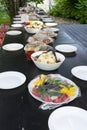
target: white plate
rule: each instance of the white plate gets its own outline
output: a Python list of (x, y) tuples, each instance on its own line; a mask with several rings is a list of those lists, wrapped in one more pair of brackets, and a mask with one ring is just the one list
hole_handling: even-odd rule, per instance
[(77, 48), (75, 46), (66, 44), (61, 44), (63, 45), (58, 45), (54, 48), (57, 50), (61, 52), (67, 53), (71, 53), (77, 51)]
[(51, 28), (45, 28), (42, 30), (48, 30), (49, 32), (49, 30), (53, 32), (59, 32), (59, 28), (55, 28), (49, 27)]
[(38, 15), (42, 18), (48, 18), (48, 15)]
[(72, 67), (71, 73), (76, 77), (82, 80), (87, 81), (87, 66), (78, 66), (73, 68)]
[[(32, 92), (32, 91), (34, 88), (34, 83), (38, 80), (40, 75), (38, 76), (32, 80), (30, 82), (28, 85), (28, 89), (30, 94), (31, 94), (32, 97), (41, 102), (49, 104), (56, 104), (60, 105), (71, 102), (73, 100), (77, 97), (79, 92), (79, 88), (77, 87), (75, 91), (75, 95), (71, 97), (69, 95), (69, 100), (68, 100), (61, 102), (56, 103), (52, 102), (47, 102), (43, 100), (39, 97), (34, 95)], [(75, 86), (77, 85), (72, 81), (58, 74), (51, 74), (48, 76), (56, 77), (56, 79), (61, 79), (63, 81), (68, 81), (66, 82)]]
[(43, 22), (50, 23), (50, 22), (54, 22), (54, 20), (52, 19), (46, 18), (48, 19), (43, 19)]
[(23, 24), (13, 24), (10, 26), (15, 27), (23, 27)]
[(23, 83), (27, 80), (26, 79), (25, 75), (19, 72), (15, 71), (8, 71), (0, 73), (0, 88), (3, 89), (11, 89), (16, 88), (22, 85), (23, 84), (25, 84)]
[(21, 17), (21, 15), (15, 15), (16, 19), (17, 18)]
[(18, 21), (22, 19), (20, 18), (13, 18), (13, 20), (18, 20)]
[(5, 50), (8, 51), (16, 51), (22, 49), (24, 46), (22, 44), (18, 43), (10, 43), (8, 44), (7, 44), (1, 47)]
[(87, 130), (87, 111), (83, 109), (77, 107), (69, 106), (65, 106), (67, 107), (62, 107), (57, 109), (53, 111), (49, 117), (48, 121), (48, 125), (50, 130)]
[(46, 35), (40, 34), (38, 36), (38, 32), (35, 36), (34, 34), (33, 36), (28, 38), (27, 41), (32, 43), (38, 41), (40, 41), (44, 43), (45, 44), (49, 44), (53, 42), (53, 38), (50, 37)]
[(13, 23), (20, 24), (24, 22), (21, 21), (13, 21)]
[(23, 32), (19, 31), (13, 30), (15, 31), (9, 31), (5, 33), (8, 35), (19, 35)]
[(45, 25), (49, 27), (53, 26), (57, 26), (59, 24), (55, 23), (45, 23)]

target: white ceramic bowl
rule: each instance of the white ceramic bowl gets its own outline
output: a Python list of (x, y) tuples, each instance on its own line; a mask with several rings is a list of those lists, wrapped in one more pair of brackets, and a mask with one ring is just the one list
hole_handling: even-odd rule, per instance
[(29, 33), (34, 34), (39, 32), (40, 28), (34, 28), (30, 27), (27, 25), (26, 27), (25, 25), (25, 30)]
[(64, 61), (65, 60), (65, 56), (63, 54), (56, 52), (55, 51), (56, 57), (58, 57), (60, 60), (60, 62), (55, 63), (51, 64), (47, 64), (39, 62), (34, 59), (35, 57), (40, 55), (40, 54), (44, 52), (45, 51), (40, 51), (33, 53), (31, 56), (31, 58), (34, 63), (38, 68), (42, 70), (51, 71), (56, 69), (59, 68)]

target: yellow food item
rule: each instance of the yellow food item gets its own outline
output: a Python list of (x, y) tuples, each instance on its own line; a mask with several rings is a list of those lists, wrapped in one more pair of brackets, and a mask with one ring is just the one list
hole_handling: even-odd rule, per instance
[(43, 52), (37, 59), (38, 62), (41, 62), (47, 64), (51, 64), (56, 63), (56, 58), (52, 51), (48, 51), (50, 52)]
[(63, 87), (60, 91), (61, 93), (65, 93), (66, 94), (70, 97), (75, 96), (76, 92), (75, 94), (77, 86), (72, 86), (74, 87), (70, 86), (72, 87), (68, 86), (70, 87), (63, 86)]
[(46, 76), (47, 75), (41, 74), (40, 79), (37, 79), (34, 83), (34, 85), (38, 85), (36, 86), (42, 85)]

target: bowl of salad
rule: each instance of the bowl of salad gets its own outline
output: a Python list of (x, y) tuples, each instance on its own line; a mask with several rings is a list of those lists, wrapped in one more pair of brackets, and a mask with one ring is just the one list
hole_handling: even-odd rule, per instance
[(25, 26), (25, 30), (29, 33), (33, 33), (32, 34), (39, 32), (39, 31), (43, 26), (43, 22), (39, 21), (29, 21), (29, 23)]

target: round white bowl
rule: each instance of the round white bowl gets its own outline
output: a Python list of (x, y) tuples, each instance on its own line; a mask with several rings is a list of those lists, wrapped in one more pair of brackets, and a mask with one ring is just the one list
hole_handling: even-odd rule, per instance
[(30, 27), (27, 25), (26, 27), (25, 25), (25, 30), (29, 33), (34, 34), (39, 32), (40, 28), (34, 28)]
[(56, 57), (58, 57), (60, 60), (60, 62), (55, 63), (51, 64), (47, 64), (36, 61), (34, 58), (38, 56), (45, 51), (40, 51), (33, 53), (31, 56), (31, 58), (34, 63), (39, 69), (49, 71), (55, 70), (59, 68), (64, 61), (65, 60), (65, 56), (63, 54), (56, 52), (55, 51)]

